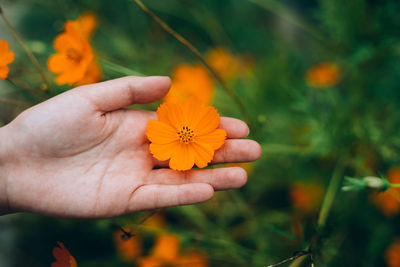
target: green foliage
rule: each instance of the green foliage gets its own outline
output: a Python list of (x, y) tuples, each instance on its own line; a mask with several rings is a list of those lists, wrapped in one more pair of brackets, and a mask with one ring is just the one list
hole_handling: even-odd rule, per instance
[[(400, 87), (400, 72), (399, 1), (346, 0), (292, 1), (287, 0), (215, 1), (160, 1), (150, 0), (144, 2), (174, 29), (190, 41), (203, 53), (216, 46), (228, 47), (235, 55), (246, 55), (254, 60), (253, 74), (228, 83), (244, 104), (253, 121), (250, 137), (260, 142), (263, 149), (263, 156), (252, 167), (247, 185), (238, 191), (216, 193), (215, 199), (201, 205), (171, 208), (163, 212), (168, 222), (167, 230), (180, 235), (183, 248), (193, 248), (207, 253), (211, 266), (266, 266), (291, 256), (295, 251), (306, 250), (313, 239), (317, 239), (313, 245), (316, 266), (385, 266), (384, 251), (399, 234), (399, 214), (389, 219), (380, 212), (365, 193), (343, 192), (333, 187), (328, 188), (335, 171), (339, 187), (342, 176), (375, 176), (400, 163)], [(124, 0), (105, 1), (85, 0), (42, 1), (26, 0), (6, 3), (4, 9), (19, 15), (12, 20), (44, 68), (48, 57), (54, 52), (52, 42), (67, 19), (75, 19), (83, 12), (89, 10), (98, 15), (99, 26), (91, 42), (98, 57), (105, 80), (128, 75), (170, 75), (176, 65), (199, 63), (197, 58), (143, 13), (132, 1)], [(14, 266), (48, 266), (52, 260), (51, 251), (57, 240), (64, 242), (80, 266), (125, 266), (114, 247), (112, 237), (115, 222), (122, 225), (137, 222), (140, 214), (135, 214), (113, 220), (87, 221), (62, 220), (24, 214), (12, 216), (5, 228), (16, 228), (10, 257)], [(12, 42), (17, 56), (11, 67), (10, 80), (0, 82), (1, 88), (11, 88), (0, 95), (35, 104), (71, 88), (52, 83), (52, 90), (45, 92), (40, 91), (40, 77), (16, 42)], [(320, 199), (315, 209), (303, 211), (294, 204), (292, 192), (294, 185), (299, 182), (320, 185), (325, 193), (330, 191), (332, 207), (327, 210), (326, 224), (318, 225), (319, 211), (324, 200)], [(306, 82), (306, 72), (320, 62), (332, 62), (338, 65), (341, 75), (339, 82), (319, 90)], [(216, 90), (214, 104), (223, 115), (244, 118), (238, 108), (215, 80)], [(10, 122), (22, 109), (0, 102), (0, 125)], [(150, 250), (154, 237), (139, 230), (145, 238), (146, 253)], [(21, 89), (18, 79), (31, 86), (33, 90)], [(13, 41), (12, 34), (7, 34), (3, 39)], [(140, 108), (155, 109), (156, 105), (147, 105)], [(342, 168), (336, 167), (342, 159)], [(1, 25), (2, 32), (9, 31)]]

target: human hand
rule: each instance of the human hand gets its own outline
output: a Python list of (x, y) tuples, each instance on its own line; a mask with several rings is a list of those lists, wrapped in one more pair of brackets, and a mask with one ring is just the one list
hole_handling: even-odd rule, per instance
[[(122, 108), (128, 105), (150, 103), (162, 98), (169, 90), (171, 80), (167, 77), (127, 77), (76, 88), (52, 98), (21, 113), (15, 120), (0, 129), (0, 212), (6, 213), (26, 211), (60, 217), (99, 218), (112, 217), (137, 211), (203, 202), (212, 198), (214, 191), (238, 188), (244, 185), (247, 179), (246, 173), (242, 168), (236, 167), (195, 170), (180, 172), (165, 168), (165, 162), (160, 162), (153, 158), (149, 152), (149, 142), (145, 135), (146, 125), (149, 120), (157, 118), (155, 112)], [(215, 152), (213, 163), (254, 161), (261, 155), (260, 145), (253, 140), (239, 140), (248, 135), (248, 128), (244, 122), (231, 118), (221, 118), (220, 127), (226, 130), (228, 138), (222, 148)]]

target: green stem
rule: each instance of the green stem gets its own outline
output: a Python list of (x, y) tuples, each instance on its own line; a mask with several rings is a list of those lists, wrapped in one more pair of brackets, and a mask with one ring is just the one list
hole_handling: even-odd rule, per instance
[(147, 76), (146, 75), (131, 69), (120, 65), (107, 60), (103, 58), (97, 57), (100, 64), (103, 68), (108, 69), (124, 75), (143, 76)]
[(342, 181), (344, 169), (345, 167), (345, 157), (341, 157), (338, 161), (334, 171), (328, 187), (327, 192), (325, 195), (319, 215), (318, 221), (318, 225), (319, 229), (324, 227), (330, 211), (334, 201), (337, 193)]
[(0, 5), (0, 15), (4, 21), (24, 50), (25, 52), (28, 56), (35, 67), (38, 71), (43, 81), (42, 88), (43, 92), (49, 89), (50, 88), (50, 84), (46, 76), (44, 71), (41, 67), (37, 59), (36, 58), (25, 43), (22, 37), (10, 22), (6, 16), (3, 10)]
[(390, 187), (400, 188), (400, 184), (390, 184)]
[(243, 103), (239, 97), (235, 93), (227, 84), (224, 80), (208, 63), (205, 58), (204, 58), (196, 47), (181, 35), (175, 31), (168, 25), (157, 16), (145, 5), (144, 5), (142, 1), (138, 0), (132, 0), (163, 29), (171, 35), (178, 41), (191, 51), (203, 64), (212, 76), (220, 83), (222, 87), (228, 94), (236, 104), (240, 110), (246, 121), (252, 126), (253, 124), (250, 114), (247, 111)]

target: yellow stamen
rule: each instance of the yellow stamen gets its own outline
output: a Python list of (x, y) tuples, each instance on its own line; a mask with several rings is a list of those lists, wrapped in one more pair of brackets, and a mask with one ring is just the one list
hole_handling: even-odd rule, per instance
[(181, 143), (189, 144), (192, 140), (193, 141), (194, 136), (194, 132), (187, 126), (183, 126), (181, 130), (177, 132), (178, 137)]

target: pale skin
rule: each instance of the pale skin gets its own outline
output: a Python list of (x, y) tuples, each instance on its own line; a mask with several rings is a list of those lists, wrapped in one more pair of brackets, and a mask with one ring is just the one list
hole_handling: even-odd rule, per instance
[[(0, 214), (5, 214), (25, 211), (57, 217), (78, 218), (109, 218), (138, 211), (204, 202), (212, 198), (215, 190), (228, 190), (242, 187), (247, 182), (247, 174), (242, 168), (234, 167), (207, 169), (195, 169), (183, 172), (169, 169), (167, 162), (160, 162), (153, 158), (149, 151), (149, 142), (145, 135), (146, 123), (152, 119), (156, 119), (155, 112), (123, 108), (129, 105), (149, 103), (160, 99), (169, 91), (170, 81), (169, 77), (153, 76), (151, 77), (127, 77), (75, 88), (26, 110), (10, 123), (0, 129)], [(228, 138), (223, 146), (216, 152), (212, 163), (242, 162), (253, 161), (259, 158), (261, 151), (259, 144), (255, 141), (243, 139), (250, 131), (243, 121), (231, 118), (221, 118), (220, 128), (226, 129)]]

